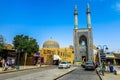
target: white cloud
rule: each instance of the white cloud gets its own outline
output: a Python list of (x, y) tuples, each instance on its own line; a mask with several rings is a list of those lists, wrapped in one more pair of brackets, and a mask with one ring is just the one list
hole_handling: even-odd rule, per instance
[[(120, 1), (115, 3), (111, 6), (111, 8), (112, 10), (118, 12), (119, 13), (120, 11)], [(120, 15), (120, 14), (119, 14), (119, 15)]]
[(115, 7), (117, 11), (120, 11), (120, 2), (118, 3), (116, 3)]

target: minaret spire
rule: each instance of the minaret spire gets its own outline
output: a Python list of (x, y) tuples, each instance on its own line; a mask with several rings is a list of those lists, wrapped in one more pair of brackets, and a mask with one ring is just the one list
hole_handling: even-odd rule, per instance
[(78, 14), (77, 5), (75, 5), (74, 10), (74, 29), (78, 29)]
[(90, 28), (91, 28), (91, 24), (90, 13), (90, 7), (88, 2), (87, 5), (87, 13), (86, 11), (87, 17), (87, 27)]

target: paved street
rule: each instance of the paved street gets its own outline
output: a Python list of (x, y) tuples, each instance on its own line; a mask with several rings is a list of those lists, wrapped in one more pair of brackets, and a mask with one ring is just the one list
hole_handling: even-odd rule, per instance
[(57, 80), (100, 80), (99, 76), (95, 73), (97, 72), (92, 70), (88, 71), (85, 71), (84, 68), (83, 68), (79, 66), (77, 69), (70, 73), (64, 76)]
[[(0, 80), (4, 80), (9, 79), (7, 80), (12, 79), (20, 76), (24, 76), (28, 75), (42, 72), (42, 71), (46, 71), (52, 69), (57, 68), (57, 66), (48, 66), (44, 67), (36, 69), (26, 70), (22, 71), (12, 72), (8, 73), (0, 74)], [(36, 74), (38, 75), (40, 74)], [(23, 80), (22, 78), (21, 80)], [(31, 76), (32, 78), (32, 75)]]
[[(0, 75), (0, 80), (77, 80), (75, 79), (80, 80), (100, 80), (97, 74), (96, 75), (96, 71), (85, 71), (84, 68), (80, 67), (82, 66), (72, 65), (71, 68), (65, 69), (58, 69), (58, 67), (56, 66), (51, 65), (53, 66), (46, 66), (35, 68), (37, 67), (33, 68), (31, 66), (31, 69), (27, 69), (13, 72), (12, 70), (12, 72), (8, 71), (7, 73), (1, 72)], [(106, 72), (105, 71), (105, 76), (100, 75), (102, 79), (103, 80), (112, 80), (114, 77), (114, 80), (119, 80), (120, 78), (120, 66), (114, 66), (117, 71), (117, 75), (114, 75), (114, 73)], [(30, 68), (29, 66), (28, 68)]]
[(34, 69), (22, 71), (13, 72), (0, 74), (0, 80), (53, 80), (59, 77), (60, 76), (61, 76), (75, 69), (76, 69), (76, 67), (72, 67), (67, 69), (58, 69), (58, 67), (56, 66), (49, 66), (51, 67), (47, 66), (49, 67)]

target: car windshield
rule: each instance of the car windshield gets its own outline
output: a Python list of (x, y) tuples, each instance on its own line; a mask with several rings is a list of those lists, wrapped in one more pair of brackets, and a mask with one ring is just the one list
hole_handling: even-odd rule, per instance
[(93, 64), (91, 63), (85, 63), (88, 64)]
[(86, 62), (86, 65), (91, 64), (93, 64), (93, 62)]
[(61, 64), (67, 64), (67, 62), (61, 62)]

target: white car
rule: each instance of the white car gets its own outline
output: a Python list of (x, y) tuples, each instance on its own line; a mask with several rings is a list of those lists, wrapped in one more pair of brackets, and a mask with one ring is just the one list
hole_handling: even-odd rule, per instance
[(60, 62), (58, 66), (58, 68), (70, 68), (70, 64), (67, 62)]

